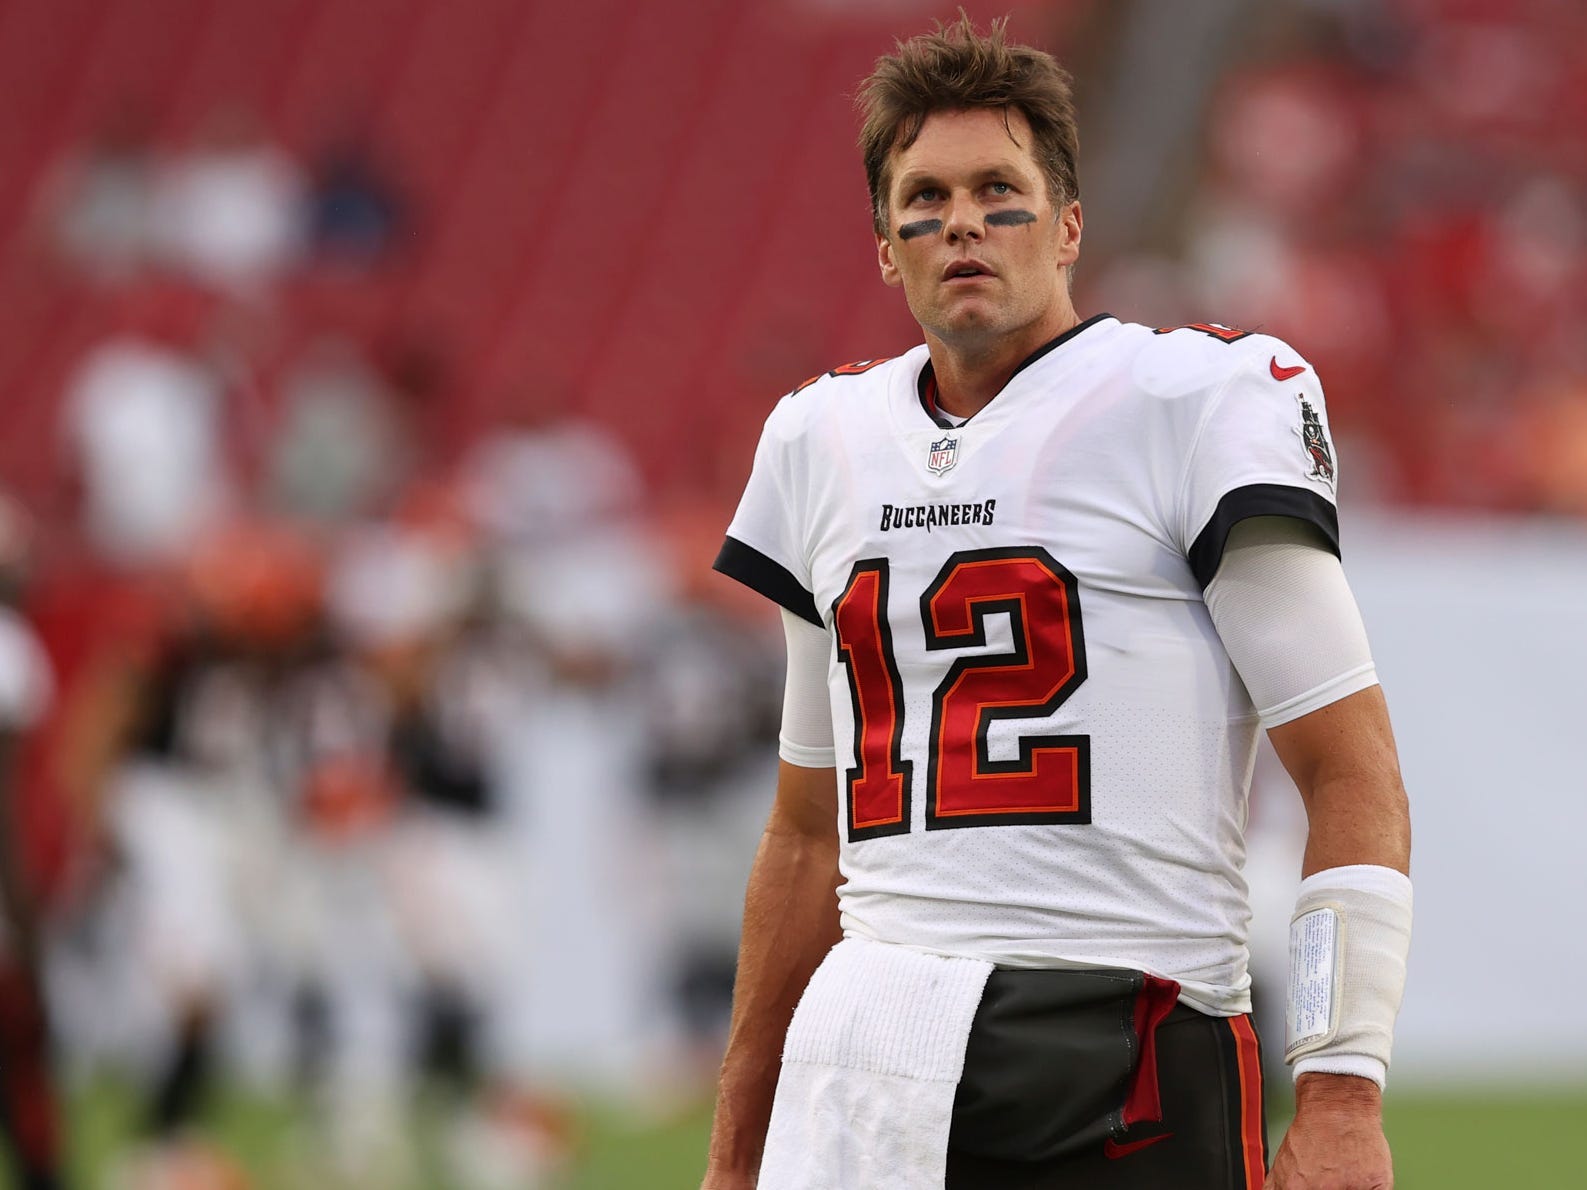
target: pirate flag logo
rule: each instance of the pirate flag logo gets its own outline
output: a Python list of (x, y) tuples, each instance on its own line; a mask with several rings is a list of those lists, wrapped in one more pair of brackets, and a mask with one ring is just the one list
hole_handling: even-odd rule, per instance
[(1313, 466), (1307, 478), (1319, 479), (1329, 484), (1335, 481), (1335, 469), (1331, 447), (1326, 431), (1316, 411), (1304, 395), (1297, 394), (1300, 409), (1301, 423), (1297, 428), (1308, 460)]

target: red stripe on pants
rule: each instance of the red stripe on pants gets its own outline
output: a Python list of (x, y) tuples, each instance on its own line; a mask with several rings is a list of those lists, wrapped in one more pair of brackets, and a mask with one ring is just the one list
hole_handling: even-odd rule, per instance
[(1238, 1065), (1241, 1145), (1244, 1170), (1244, 1186), (1249, 1190), (1262, 1190), (1265, 1179), (1263, 1132), (1263, 1083), (1257, 1037), (1248, 1015), (1229, 1018), (1229, 1025), (1235, 1039)]

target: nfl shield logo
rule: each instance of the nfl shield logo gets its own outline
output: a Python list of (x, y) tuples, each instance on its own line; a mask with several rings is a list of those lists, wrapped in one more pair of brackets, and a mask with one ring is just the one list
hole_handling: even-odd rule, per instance
[(928, 458), (928, 470), (937, 475), (941, 475), (955, 466), (957, 459), (959, 439), (946, 436), (931, 443)]

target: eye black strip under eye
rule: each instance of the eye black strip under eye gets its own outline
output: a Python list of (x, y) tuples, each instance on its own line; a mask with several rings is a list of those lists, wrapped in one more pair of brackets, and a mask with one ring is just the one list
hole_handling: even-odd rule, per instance
[(940, 233), (943, 227), (943, 220), (929, 219), (917, 221), (902, 225), (898, 229), (898, 237), (904, 241), (924, 235), (931, 235)]
[(989, 213), (985, 218), (986, 224), (990, 226), (1007, 227), (1020, 226), (1037, 222), (1037, 217), (1033, 212), (1020, 209), (1012, 209)]

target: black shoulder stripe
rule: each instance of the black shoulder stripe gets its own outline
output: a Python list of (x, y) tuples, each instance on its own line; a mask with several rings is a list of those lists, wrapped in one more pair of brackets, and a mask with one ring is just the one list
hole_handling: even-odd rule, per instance
[(1236, 524), (1248, 518), (1262, 516), (1285, 516), (1297, 518), (1314, 526), (1321, 532), (1335, 556), (1340, 554), (1337, 510), (1332, 503), (1316, 492), (1303, 488), (1277, 484), (1255, 484), (1233, 489), (1222, 497), (1212, 517), (1198, 535), (1188, 554), (1189, 565), (1203, 591), (1215, 575), (1221, 560), (1229, 533)]
[(728, 535), (713, 565), (713, 569), (734, 579), (818, 627), (826, 627), (816, 608), (812, 593), (805, 589), (788, 570), (759, 551)]

